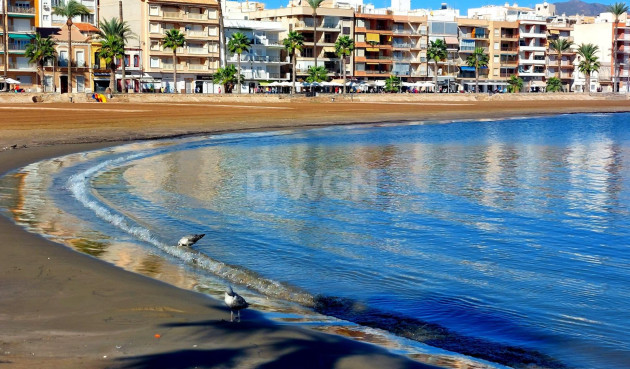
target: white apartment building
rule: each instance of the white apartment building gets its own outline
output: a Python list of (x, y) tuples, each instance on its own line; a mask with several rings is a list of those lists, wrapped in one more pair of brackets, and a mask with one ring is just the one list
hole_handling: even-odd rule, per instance
[[(246, 35), (252, 43), (249, 51), (240, 55), (241, 65), (241, 74), (245, 77), (245, 81), (241, 83), (242, 89), (241, 93), (252, 93), (259, 87), (274, 81), (284, 81), (290, 79), (289, 66), (291, 64), (288, 56), (284, 56), (281, 35), (285, 30), (281, 22), (272, 22), (245, 20), (236, 20), (224, 19), (226, 46), (233, 33), (240, 32)], [(226, 50), (227, 64), (237, 66), (239, 56)]]
[(523, 13), (519, 15), (519, 44), (518, 75), (523, 79), (525, 90), (533, 92), (543, 91), (546, 86), (545, 78), (547, 61), (546, 57), (547, 45), (547, 25), (545, 19), (532, 13)]
[[(60, 5), (63, 1), (67, 2), (69, 0), (40, 0), (39, 5), (39, 15), (38, 13), (40, 27), (59, 27), (66, 24), (67, 19), (63, 17), (53, 14), (53, 8)], [(91, 13), (87, 15), (83, 15), (73, 18), (73, 23), (87, 23), (98, 26), (98, 0), (75, 0), (79, 3), (87, 7)]]
[(592, 92), (600, 91), (605, 92), (612, 92), (611, 67), (612, 54), (611, 51), (613, 32), (613, 23), (607, 22), (600, 22), (591, 24), (575, 24), (573, 33), (574, 41), (576, 45), (586, 44), (590, 43), (598, 46), (599, 50), (597, 54), (600, 64), (600, 68), (598, 72), (594, 72), (590, 77), (590, 86), (585, 86), (586, 82), (585, 75), (579, 71), (578, 67), (581, 57), (578, 55), (575, 60), (573, 89), (577, 92), (584, 92), (586, 87)]

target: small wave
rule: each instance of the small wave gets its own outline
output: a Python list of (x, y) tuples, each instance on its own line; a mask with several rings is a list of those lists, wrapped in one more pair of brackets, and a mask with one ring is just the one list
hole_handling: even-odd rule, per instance
[(194, 250), (167, 244), (155, 237), (149, 229), (139, 226), (123, 215), (117, 213), (103, 205), (90, 194), (89, 182), (94, 175), (106, 169), (141, 157), (143, 154), (134, 154), (103, 162), (84, 171), (73, 175), (67, 180), (67, 188), (75, 199), (88, 209), (92, 210), (95, 215), (125, 232), (192, 266), (196, 267), (220, 277), (229, 282), (246, 286), (251, 289), (268, 296), (294, 302), (307, 307), (315, 306), (313, 296), (295, 287), (269, 279), (264, 278), (255, 272), (221, 262)]

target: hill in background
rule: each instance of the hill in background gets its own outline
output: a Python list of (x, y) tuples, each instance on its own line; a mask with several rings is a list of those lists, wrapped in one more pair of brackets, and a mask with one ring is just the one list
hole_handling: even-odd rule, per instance
[(578, 14), (578, 15), (593, 16), (599, 15), (600, 13), (608, 11), (608, 6), (604, 4), (598, 3), (588, 3), (578, 0), (570, 0), (563, 2), (555, 2), (554, 4), (556, 7), (556, 13), (560, 15), (565, 14), (568, 16)]

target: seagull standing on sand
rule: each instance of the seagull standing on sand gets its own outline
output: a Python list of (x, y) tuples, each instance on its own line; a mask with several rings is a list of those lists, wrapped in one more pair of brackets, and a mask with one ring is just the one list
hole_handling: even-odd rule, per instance
[(249, 305), (243, 297), (234, 292), (230, 285), (228, 289), (225, 293), (224, 300), (226, 304), (230, 309), (231, 315), (231, 322), (233, 322), (233, 315), (234, 311), (237, 311), (237, 315), (239, 323), (241, 321), (240, 312), (243, 309), (247, 308)]
[(205, 236), (205, 234), (191, 234), (183, 237), (179, 240), (178, 245), (179, 246), (191, 246), (197, 242), (199, 240)]

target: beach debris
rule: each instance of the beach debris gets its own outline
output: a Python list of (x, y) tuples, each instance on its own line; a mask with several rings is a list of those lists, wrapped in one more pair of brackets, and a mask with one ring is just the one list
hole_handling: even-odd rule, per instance
[(231, 317), (231, 322), (235, 321), (233, 316), (235, 311), (237, 312), (238, 322), (241, 322), (240, 311), (248, 307), (249, 305), (243, 297), (234, 292), (231, 286), (228, 286), (228, 290), (225, 293), (224, 300), (226, 304), (230, 309)]
[(179, 240), (178, 245), (179, 246), (185, 246), (189, 247), (193, 245), (199, 240), (205, 236), (205, 234), (191, 234), (183, 237)]
[(160, 334), (156, 334), (153, 336), (157, 339), (160, 339), (161, 337), (161, 335)]

